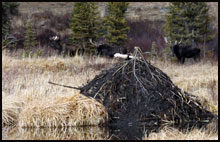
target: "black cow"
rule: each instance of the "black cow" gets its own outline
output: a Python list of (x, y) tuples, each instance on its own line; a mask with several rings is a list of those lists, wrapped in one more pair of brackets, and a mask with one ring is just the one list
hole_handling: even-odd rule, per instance
[(179, 43), (178, 45), (177, 43), (172, 46), (171, 47), (171, 48), (173, 55), (175, 54), (179, 62), (181, 62), (183, 65), (185, 61), (185, 58), (194, 58), (195, 62), (198, 58), (200, 61), (200, 49), (198, 48), (192, 48), (189, 46), (184, 46)]
[[(78, 49), (79, 48), (75, 49), (71, 48), (73, 46), (69, 44), (71, 43), (68, 43), (67, 39), (64, 39), (61, 41), (60, 37), (56, 35), (57, 36), (53, 36), (48, 39), (50, 39), (49, 46), (55, 49), (56, 50), (58, 50), (58, 54), (68, 55), (71, 56), (75, 56), (76, 52), (77, 49), (81, 54), (81, 52), (80, 48)], [(83, 55), (83, 51), (84, 51), (83, 49), (82, 53)]]
[(11, 51), (19, 49), (23, 49), (24, 47), (24, 43), (25, 39), (23, 37), (19, 37), (19, 35), (12, 35), (12, 34), (8, 36), (3, 36), (3, 42), (6, 41), (7, 41), (3, 47), (1, 48), (6, 49), (10, 51)]
[(63, 50), (63, 48), (60, 42), (61, 41), (59, 36), (55, 35), (57, 36), (50, 37), (49, 40), (50, 38), (49, 45), (49, 46), (56, 50), (58, 50), (58, 54), (62, 54), (61, 53)]
[(90, 38), (90, 43), (96, 46), (96, 49), (97, 55), (106, 56), (112, 58), (113, 58), (115, 53), (127, 54), (127, 48), (126, 48), (122, 46), (111, 46), (107, 44), (101, 44), (93, 43), (91, 39)]
[(115, 53), (127, 54), (125, 53), (127, 53), (127, 49), (125, 47), (117, 46), (111, 46), (107, 44), (101, 44), (103, 45), (99, 45), (97, 48), (97, 53), (98, 55), (107, 56), (113, 58)]

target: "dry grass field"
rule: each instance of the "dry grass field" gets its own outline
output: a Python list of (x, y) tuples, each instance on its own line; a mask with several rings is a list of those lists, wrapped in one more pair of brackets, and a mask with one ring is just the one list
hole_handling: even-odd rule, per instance
[[(19, 50), (10, 56), (5, 52), (2, 53), (2, 127), (3, 139), (80, 139), (93, 139), (97, 140), (102, 139), (109, 139), (109, 132), (106, 128), (97, 126), (107, 121), (109, 117), (105, 107), (94, 99), (81, 95), (78, 90), (53, 85), (48, 83), (49, 81), (65, 85), (77, 87), (85, 85), (103, 70), (109, 68), (115, 63), (119, 61), (118, 59), (109, 59), (102, 57), (87, 56), (63, 57), (59, 56), (24, 58), (20, 56)], [(218, 115), (218, 62), (213, 60), (207, 61), (203, 59), (199, 62), (195, 63), (187, 59), (184, 65), (176, 63), (173, 59), (166, 61), (161, 58), (156, 59), (147, 59), (153, 65), (165, 72), (178, 87), (187, 92), (196, 96), (205, 108)], [(12, 17), (12, 24), (13, 34), (17, 35), (19, 40), (25, 37), (25, 26), (28, 16), (33, 17), (33, 24), (36, 29), (36, 37), (38, 37), (38, 41), (45, 41), (46, 37), (49, 39), (49, 32), (59, 32), (63, 39), (68, 38), (72, 32), (68, 23), (74, 4), (73, 2), (19, 2), (19, 15)], [(130, 2), (126, 14), (126, 19), (130, 22), (130, 26), (133, 30), (130, 34), (147, 36), (131, 36), (132, 42), (128, 43), (128, 47), (138, 46), (143, 47), (152, 47), (152, 42), (159, 41), (159, 37), (163, 34), (162, 29), (165, 18), (165, 14), (170, 3), (166, 2)], [(216, 123), (212, 123), (205, 129), (194, 129), (191, 131), (181, 131), (175, 128), (168, 127), (164, 127), (158, 132), (150, 133), (148, 137), (146, 132), (142, 139), (147, 140), (218, 140), (218, 130), (216, 130)], [(212, 27), (218, 29), (218, 2), (207, 2), (209, 8), (209, 14), (212, 21)], [(105, 14), (106, 2), (100, 2), (98, 7), (102, 18)], [(216, 36), (212, 46), (206, 46), (218, 49), (218, 37)], [(164, 47), (162, 42), (156, 42), (156, 47), (160, 48)], [(82, 126), (85, 125), (92, 125), (92, 128), (84, 127), (71, 127), (74, 126)], [(38, 45), (40, 49), (46, 47), (46, 44)]]
[[(49, 124), (49, 126), (68, 125), (80, 125), (78, 122), (83, 119), (85, 124), (91, 124), (96, 125), (108, 118), (102, 105), (82, 97), (77, 90), (56, 86), (49, 84), (48, 81), (76, 87), (85, 84), (92, 79), (104, 69), (111, 67), (111, 65), (118, 60), (98, 57), (84, 57), (76, 56), (72, 58), (68, 57), (64, 58), (58, 56), (54, 56), (46, 58), (26, 58), (24, 59), (8, 56), (3, 52), (2, 57), (2, 124), (13, 125), (19, 124), (19, 126), (31, 125), (38, 126)], [(163, 62), (155, 60), (150, 63), (159, 68), (167, 74), (175, 84), (177, 84), (182, 89), (199, 97), (203, 105), (216, 114), (218, 114), (218, 63), (216, 62), (201, 61), (198, 63), (187, 62), (183, 65), (166, 61)], [(200, 130), (196, 129), (189, 132), (182, 132), (176, 129), (164, 127), (159, 133), (152, 133), (147, 137), (142, 138), (145, 139), (163, 140), (174, 139), (218, 139), (218, 132), (212, 132), (212, 128), (205, 130)], [(82, 114), (72, 120), (64, 116), (71, 113)], [(43, 118), (49, 117), (50, 119), (42, 121), (43, 120), (31, 119), (37, 116)], [(73, 96), (78, 97), (75, 101)], [(34, 112), (30, 112), (30, 110), (37, 110)], [(75, 111), (70, 111), (73, 107)], [(60, 121), (65, 118), (66, 121)], [(56, 105), (56, 109), (52, 108)], [(99, 139), (96, 135), (95, 139)], [(80, 140), (84, 138), (76, 138)], [(59, 138), (62, 139), (61, 135)]]

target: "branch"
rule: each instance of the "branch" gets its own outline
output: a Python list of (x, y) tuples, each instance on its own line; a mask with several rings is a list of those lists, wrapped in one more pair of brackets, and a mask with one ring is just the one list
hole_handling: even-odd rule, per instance
[(79, 90), (81, 91), (83, 89), (76, 87), (75, 87), (64, 85), (54, 83), (49, 81), (48, 83), (51, 84), (55, 85), (69, 88)]

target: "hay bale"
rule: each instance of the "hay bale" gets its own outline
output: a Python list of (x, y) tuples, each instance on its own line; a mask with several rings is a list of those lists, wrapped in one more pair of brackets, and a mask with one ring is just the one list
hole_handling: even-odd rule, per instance
[(203, 107), (195, 96), (183, 91), (175, 85), (167, 75), (159, 69), (155, 67), (145, 60), (140, 50), (136, 49), (134, 55), (135, 58), (126, 61), (120, 62), (115, 65), (111, 68), (103, 71), (87, 84), (84, 86), (80, 87), (81, 93), (94, 98), (105, 106), (109, 114), (112, 123), (122, 123), (126, 125), (131, 125), (138, 124), (151, 126), (155, 125), (159, 125), (163, 122), (170, 123), (195, 122), (209, 122), (214, 116), (211, 112), (203, 108)]
[(108, 120), (108, 115), (106, 110), (105, 107), (94, 99), (78, 94), (75, 94), (75, 95), (67, 97), (60, 97), (56, 98), (53, 100), (48, 100), (34, 101), (24, 106), (19, 116), (18, 123), (19, 127), (60, 127), (75, 126), (94, 125), (98, 125), (104, 123)]
[(24, 103), (18, 96), (10, 95), (6, 96), (3, 92), (2, 97), (2, 125), (3, 127), (8, 126), (15, 126), (17, 123), (20, 112), (21, 107), (25, 104)]

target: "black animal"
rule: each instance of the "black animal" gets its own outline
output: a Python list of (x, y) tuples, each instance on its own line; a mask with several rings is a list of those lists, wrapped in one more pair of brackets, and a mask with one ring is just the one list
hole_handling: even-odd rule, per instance
[(96, 49), (97, 55), (106, 56), (112, 58), (113, 58), (115, 53), (127, 54), (127, 48), (122, 46), (111, 46), (107, 44), (101, 44), (93, 43), (91, 39), (90, 38), (90, 43), (96, 46)]
[[(49, 46), (56, 50), (58, 50), (58, 54), (63, 54), (64, 56), (67, 55), (71, 56), (75, 56), (75, 55), (77, 51), (81, 53), (81, 49), (80, 51), (81, 48), (73, 48), (73, 47), (70, 43), (69, 44), (67, 39), (62, 39), (62, 40), (61, 42), (60, 36), (56, 35), (57, 36), (53, 36), (49, 38), (50, 42), (49, 41)], [(82, 53), (83, 55), (83, 51), (84, 51), (83, 49)]]
[(11, 51), (15, 51), (19, 49), (23, 49), (24, 47), (24, 40), (25, 42), (24, 38), (20, 37), (18, 37), (20, 36), (15, 34), (15, 35), (10, 34), (12, 35), (7, 36), (3, 36), (3, 42), (5, 42), (3, 47), (1, 48), (4, 49)]
[(181, 62), (183, 65), (185, 61), (185, 58), (194, 58), (195, 62), (198, 58), (200, 61), (200, 49), (198, 48), (191, 48), (191, 46), (185, 46), (181, 44), (182, 40), (182, 38), (180, 42), (175, 41), (175, 42), (173, 45), (171, 41), (168, 43), (167, 37), (164, 37), (165, 43), (169, 44), (172, 52), (173, 57), (175, 54), (179, 62)]
[(63, 50), (63, 48), (60, 42), (61, 41), (59, 36), (55, 35), (57, 36), (54, 36), (49, 38), (50, 42), (49, 40), (49, 46), (56, 50), (58, 50), (58, 54), (62, 54), (61, 53)]
[(192, 58), (196, 61), (198, 58), (200, 61), (200, 49), (198, 48), (192, 48), (189, 46), (184, 46), (179, 43), (177, 44), (178, 43), (174, 44), (171, 48), (173, 55), (175, 54), (179, 62), (181, 62), (183, 65), (185, 61), (185, 58)]
[(111, 46), (107, 44), (103, 44), (97, 47), (97, 53), (98, 55), (107, 56), (113, 58), (115, 53), (127, 54), (125, 53), (127, 53), (127, 49), (125, 47), (117, 46)]

